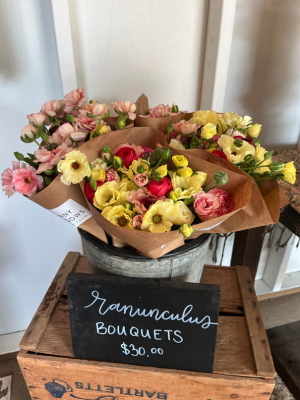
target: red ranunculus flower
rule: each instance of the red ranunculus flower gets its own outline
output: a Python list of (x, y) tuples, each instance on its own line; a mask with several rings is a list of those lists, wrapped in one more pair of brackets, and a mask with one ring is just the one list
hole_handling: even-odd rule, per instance
[(173, 189), (172, 184), (170, 179), (166, 177), (164, 177), (160, 182), (156, 181), (152, 178), (150, 181), (150, 182), (146, 187), (150, 193), (151, 192), (154, 195), (158, 197), (158, 198), (164, 196)]
[(128, 168), (134, 160), (137, 160), (138, 158), (134, 149), (129, 147), (123, 147), (114, 155), (120, 157), (123, 161), (125, 167)]
[[(91, 182), (87, 182), (85, 188), (85, 194), (88, 200), (92, 203), (93, 202), (94, 194), (95, 196), (95, 191), (91, 188), (90, 183)], [(102, 181), (97, 181), (97, 187), (104, 185)]]
[(211, 153), (217, 156), (226, 160), (227, 162), (228, 160), (228, 159), (224, 152), (217, 150), (215, 150)]

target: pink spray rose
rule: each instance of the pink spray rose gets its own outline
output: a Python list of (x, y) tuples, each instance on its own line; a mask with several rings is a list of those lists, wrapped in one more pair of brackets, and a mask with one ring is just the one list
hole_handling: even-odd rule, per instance
[(124, 102), (119, 100), (116, 102), (112, 102), (111, 104), (111, 108), (115, 109), (117, 112), (121, 113), (125, 112), (131, 120), (135, 120), (136, 116), (135, 112), (136, 110), (136, 106), (135, 104), (128, 101)]
[(143, 220), (143, 216), (141, 215), (137, 215), (133, 218), (132, 222), (132, 226), (135, 228), (141, 228), (141, 227)]
[(85, 98), (85, 89), (79, 88), (77, 89), (72, 91), (65, 95), (65, 104), (64, 110), (66, 113), (70, 113), (77, 107), (82, 107), (85, 102), (88, 98)]
[(12, 180), (12, 184), (14, 185), (16, 191), (24, 195), (31, 196), (35, 194), (38, 189), (43, 189), (43, 177), (38, 175), (37, 174), (35, 168), (31, 166), (26, 166), (25, 168), (21, 168), (14, 171)]
[(203, 192), (205, 191), (201, 191), (194, 195), (195, 200), (194, 203), (194, 209), (197, 214), (202, 221), (206, 221), (210, 219), (215, 217), (216, 216), (212, 217), (216, 210), (219, 206), (219, 201), (217, 197), (212, 194), (208, 193)]
[(42, 105), (40, 112), (41, 113), (45, 115), (47, 117), (52, 117), (57, 116), (59, 119), (62, 115), (63, 116), (64, 113), (62, 111), (58, 116), (57, 113), (62, 107), (64, 103), (60, 100), (51, 100), (53, 101), (48, 101)]
[(46, 119), (45, 115), (41, 113), (34, 113), (26, 116), (31, 124), (35, 124), (36, 126), (41, 127), (45, 121)]
[(140, 187), (141, 187), (145, 186), (148, 182), (149, 180), (147, 175), (143, 173), (135, 175), (134, 180), (135, 184)]
[(159, 104), (159, 105), (154, 107), (149, 110), (150, 113), (153, 118), (157, 118), (166, 116), (170, 112), (169, 109), (169, 105)]
[(8, 198), (12, 196), (16, 191), (15, 187), (12, 182), (13, 176), (14, 171), (20, 168), (25, 168), (26, 164), (22, 162), (20, 167), (20, 161), (13, 161), (13, 171), (9, 168), (5, 169), (5, 170), (1, 175), (2, 185), (2, 189), (8, 197)]
[(51, 150), (53, 151), (49, 151), (43, 146), (34, 153), (37, 160), (35, 160), (36, 163), (40, 163), (37, 171), (37, 175), (49, 169), (51, 169), (56, 165), (57, 165), (60, 160), (68, 153), (73, 150), (73, 148), (68, 146), (66, 143), (62, 143), (61, 146), (57, 147), (58, 148)]
[(55, 133), (64, 141), (69, 138), (71, 137), (72, 139), (76, 141), (80, 141), (85, 139), (87, 135), (87, 132), (80, 132), (79, 133), (77, 124), (74, 125), (74, 126), (69, 123), (65, 123), (59, 127)]
[[(80, 128), (86, 130), (87, 132), (91, 132), (95, 129), (96, 129), (95, 117), (103, 117), (106, 113), (108, 111), (108, 107), (107, 104), (103, 103), (104, 104), (92, 103), (93, 104), (88, 103), (84, 108), (84, 109), (79, 110), (79, 114), (77, 118), (77, 123)], [(97, 122), (102, 124), (106, 124), (102, 119), (100, 123), (100, 118), (97, 118)], [(107, 127), (110, 129), (109, 125)]]
[(37, 127), (36, 129), (33, 125), (29, 124), (27, 125), (22, 129), (21, 134), (21, 135), (24, 139), (26, 141), (25, 135), (26, 135), (31, 139), (33, 139), (33, 135), (32, 130), (36, 135), (38, 132)]

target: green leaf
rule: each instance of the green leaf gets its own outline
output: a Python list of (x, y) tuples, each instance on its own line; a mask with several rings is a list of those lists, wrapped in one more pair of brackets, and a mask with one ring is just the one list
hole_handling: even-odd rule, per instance
[(53, 180), (49, 177), (47, 175), (44, 179), (46, 185), (49, 185), (52, 181)]
[(143, 168), (145, 167), (141, 165), (137, 167), (137, 172), (141, 174), (142, 173), (144, 173), (145, 168)]
[(36, 163), (33, 163), (33, 162), (30, 158), (26, 157), (24, 157), (23, 161), (24, 161), (30, 165), (31, 166), (36, 167)]
[(33, 139), (31, 138), (26, 134), (25, 133), (25, 138), (27, 141), (27, 143), (29, 143), (33, 142)]
[(93, 167), (91, 163), (89, 163), (90, 170), (93, 171)]
[(14, 154), (17, 159), (17, 160), (22, 161), (24, 160), (24, 155), (18, 152), (14, 152)]
[(243, 146), (243, 140), (239, 138), (237, 139), (235, 139), (233, 143), (235, 147), (239, 148)]
[(54, 171), (54, 169), (49, 169), (43, 172), (47, 175), (53, 175)]
[(97, 187), (97, 183), (96, 180), (92, 179), (90, 181), (90, 185), (93, 190), (96, 191)]
[(48, 135), (44, 132), (42, 132), (41, 135), (40, 135), (43, 140), (47, 142), (48, 140)]

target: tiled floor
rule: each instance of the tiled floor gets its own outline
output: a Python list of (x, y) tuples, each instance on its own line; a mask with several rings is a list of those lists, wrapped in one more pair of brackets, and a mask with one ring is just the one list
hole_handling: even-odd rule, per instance
[[(266, 329), (272, 327), (299, 320), (298, 309), (295, 305), (299, 304), (300, 296), (299, 292), (294, 294), (260, 302), (260, 306)], [(13, 374), (12, 395), (11, 400), (30, 400), (31, 398), (29, 394), (23, 377), (16, 359), (16, 354), (12, 354), (10, 359), (5, 360), (0, 358), (0, 376), (6, 376), (10, 374)], [(289, 397), (289, 393), (281, 380), (277, 376), (276, 381), (276, 387), (270, 400), (293, 400), (292, 396)]]

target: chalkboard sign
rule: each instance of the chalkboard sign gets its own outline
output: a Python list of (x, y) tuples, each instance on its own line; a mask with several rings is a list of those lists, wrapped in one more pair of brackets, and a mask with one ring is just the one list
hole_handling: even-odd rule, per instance
[(67, 288), (71, 327), (73, 351), (75, 357), (89, 359), (192, 371), (213, 373), (214, 358), (220, 301), (220, 286), (176, 282), (82, 274), (71, 272), (67, 279)]

